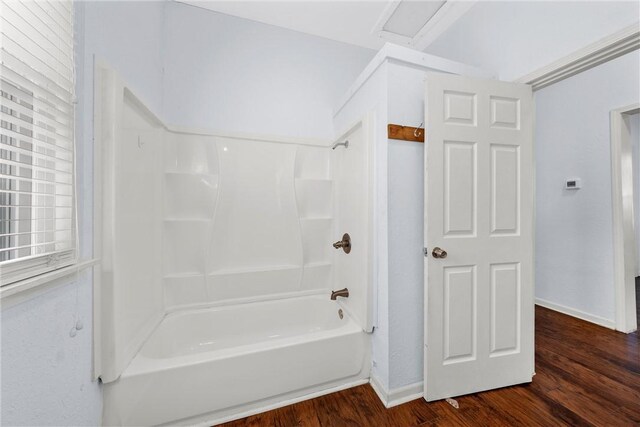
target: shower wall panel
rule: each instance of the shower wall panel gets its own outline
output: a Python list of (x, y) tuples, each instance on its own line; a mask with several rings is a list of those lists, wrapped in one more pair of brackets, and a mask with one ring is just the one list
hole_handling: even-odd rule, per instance
[(169, 132), (165, 143), (163, 263), (165, 304), (167, 308), (204, 305), (278, 295), (288, 295), (329, 288), (331, 280), (332, 206), (332, 186), (329, 148), (247, 139)]
[(106, 101), (98, 108), (96, 120), (105, 125), (96, 132), (102, 143), (98, 145), (96, 169), (103, 172), (99, 178), (95, 213), (104, 221), (97, 221), (96, 254), (103, 260), (96, 272), (100, 286), (95, 289), (101, 299), (100, 313), (110, 314), (103, 322), (101, 363), (103, 367), (102, 378), (105, 383), (114, 380), (127, 365), (164, 314), (162, 276), (159, 266), (162, 261), (162, 195), (163, 147), (164, 128), (132, 94), (121, 86), (116, 79), (110, 79), (107, 84), (98, 88), (98, 96)]
[(371, 302), (369, 288), (371, 277), (369, 260), (372, 255), (372, 247), (369, 237), (371, 233), (370, 212), (369, 170), (370, 148), (367, 144), (367, 132), (371, 132), (371, 122), (366, 120), (353, 127), (342, 139), (350, 141), (348, 149), (336, 149), (333, 154), (334, 176), (334, 200), (335, 234), (339, 236), (346, 232), (350, 234), (352, 245), (351, 251), (348, 255), (341, 251), (334, 252), (333, 265), (335, 277), (335, 289), (347, 287), (350, 293), (349, 298), (340, 301), (353, 317), (366, 331), (371, 329), (368, 313)]

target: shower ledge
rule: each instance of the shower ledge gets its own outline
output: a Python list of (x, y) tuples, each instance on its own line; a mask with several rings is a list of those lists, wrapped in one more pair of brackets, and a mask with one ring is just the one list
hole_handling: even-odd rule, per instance
[(197, 176), (210, 177), (214, 178), (219, 176), (219, 174), (217, 173), (196, 172), (190, 171), (165, 171), (164, 174), (167, 175), (182, 175)]
[(208, 222), (213, 220), (213, 218), (164, 218), (163, 221), (168, 222)]
[(209, 276), (218, 276), (234, 274), (252, 273), (261, 272), (280, 271), (287, 270), (302, 269), (304, 265), (300, 264), (301, 265), (284, 265), (270, 266), (248, 267), (244, 268), (230, 269), (218, 270), (210, 272), (205, 275)]

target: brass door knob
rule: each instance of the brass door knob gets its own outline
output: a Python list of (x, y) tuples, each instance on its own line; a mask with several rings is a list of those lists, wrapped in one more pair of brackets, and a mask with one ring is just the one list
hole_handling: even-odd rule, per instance
[(447, 252), (444, 250), (438, 247), (435, 247), (432, 252), (432, 256), (435, 258), (441, 258), (443, 259), (447, 257)]

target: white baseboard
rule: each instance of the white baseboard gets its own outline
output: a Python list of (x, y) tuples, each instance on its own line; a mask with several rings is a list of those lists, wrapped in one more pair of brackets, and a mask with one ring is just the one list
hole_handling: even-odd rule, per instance
[(536, 298), (535, 303), (540, 306), (577, 318), (611, 329), (615, 330), (616, 326), (614, 321), (594, 315), (572, 308), (551, 302), (540, 298)]
[(386, 389), (384, 387), (381, 383), (375, 376), (371, 375), (370, 380), (370, 384), (378, 396), (378, 397), (385, 407), (388, 407), (387, 404), (388, 401)]
[(383, 385), (379, 379), (372, 375), (370, 381), (372, 387), (386, 408), (389, 408), (423, 397), (423, 382), (418, 382), (390, 390), (387, 390)]

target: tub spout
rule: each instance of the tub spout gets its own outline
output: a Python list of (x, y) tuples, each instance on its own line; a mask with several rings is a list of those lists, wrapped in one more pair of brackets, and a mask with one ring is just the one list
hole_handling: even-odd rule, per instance
[(349, 292), (347, 288), (345, 288), (340, 290), (334, 291), (331, 292), (331, 296), (330, 299), (332, 300), (336, 300), (338, 296), (347, 298), (348, 296), (349, 298)]

